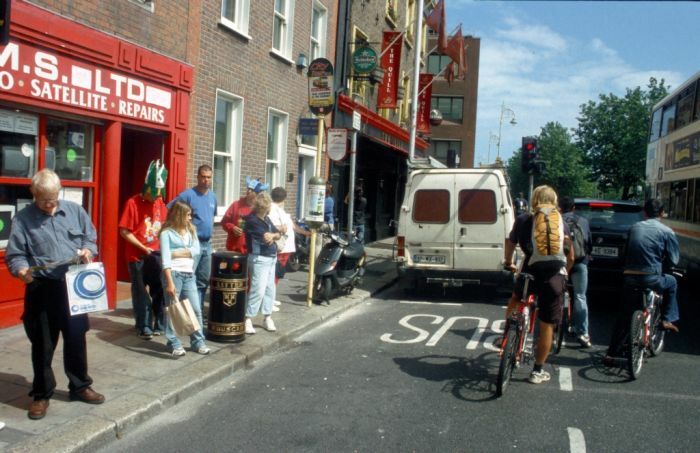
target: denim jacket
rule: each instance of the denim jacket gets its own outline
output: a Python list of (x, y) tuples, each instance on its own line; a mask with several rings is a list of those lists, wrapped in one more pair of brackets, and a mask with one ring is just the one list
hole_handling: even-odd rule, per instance
[(626, 260), (624, 269), (658, 275), (662, 275), (664, 264), (676, 265), (679, 260), (679, 246), (675, 233), (668, 227), (655, 218), (651, 218), (637, 223), (632, 226), (627, 244)]

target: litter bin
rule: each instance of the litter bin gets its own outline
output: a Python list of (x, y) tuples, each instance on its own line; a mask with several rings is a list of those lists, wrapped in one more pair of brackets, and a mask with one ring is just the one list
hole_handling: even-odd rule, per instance
[(225, 342), (239, 342), (245, 340), (245, 311), (247, 295), (247, 256), (233, 252), (224, 251), (212, 253), (209, 313), (207, 327), (207, 338), (214, 341)]

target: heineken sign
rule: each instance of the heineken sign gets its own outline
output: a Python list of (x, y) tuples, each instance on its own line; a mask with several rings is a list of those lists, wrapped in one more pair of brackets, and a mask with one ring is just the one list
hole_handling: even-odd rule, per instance
[(352, 64), (355, 72), (364, 74), (372, 72), (376, 68), (378, 61), (377, 52), (372, 48), (368, 46), (359, 46), (354, 52), (352, 58)]

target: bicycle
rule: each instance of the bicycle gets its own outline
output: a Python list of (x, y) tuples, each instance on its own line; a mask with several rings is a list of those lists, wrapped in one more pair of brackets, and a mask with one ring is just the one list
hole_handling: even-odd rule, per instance
[(560, 321), (554, 328), (553, 335), (553, 339), (552, 352), (557, 355), (561, 350), (563, 343), (564, 335), (573, 333), (573, 307), (571, 295), (572, 285), (567, 282), (567, 288), (563, 296), (562, 313)]
[(537, 298), (535, 294), (529, 291), (530, 282), (535, 280), (532, 275), (520, 272), (519, 277), (524, 279), (523, 295), (516, 308), (507, 319), (500, 351), (500, 362), (496, 387), (496, 393), (499, 397), (503, 395), (510, 381), (514, 368), (518, 367), (523, 359), (527, 361), (533, 356), (533, 350), (532, 343), (528, 349), (525, 348), (528, 337), (533, 336), (536, 322)]
[[(645, 355), (647, 354), (651, 357), (657, 356), (662, 352), (665, 341), (665, 331), (662, 327), (661, 306), (663, 302), (663, 296), (650, 288), (636, 287), (631, 288), (632, 293), (631, 297), (642, 299), (642, 308), (634, 311), (631, 318), (629, 338), (627, 346), (627, 365), (630, 375), (633, 380), (637, 379), (641, 372)], [(674, 269), (670, 272), (680, 278), (684, 275), (681, 269)]]

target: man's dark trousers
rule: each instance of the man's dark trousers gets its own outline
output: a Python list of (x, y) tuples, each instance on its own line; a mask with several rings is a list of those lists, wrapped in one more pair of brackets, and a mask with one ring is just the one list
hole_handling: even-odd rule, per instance
[(89, 328), (88, 315), (70, 316), (66, 287), (64, 280), (36, 279), (26, 287), (23, 320), (25, 330), (31, 344), (34, 379), (31, 394), (35, 400), (51, 398), (56, 385), (51, 365), (59, 334), (62, 333), (64, 344), (64, 368), (69, 381), (69, 391), (78, 392), (90, 386), (93, 382), (87, 372), (87, 356), (85, 335)]

